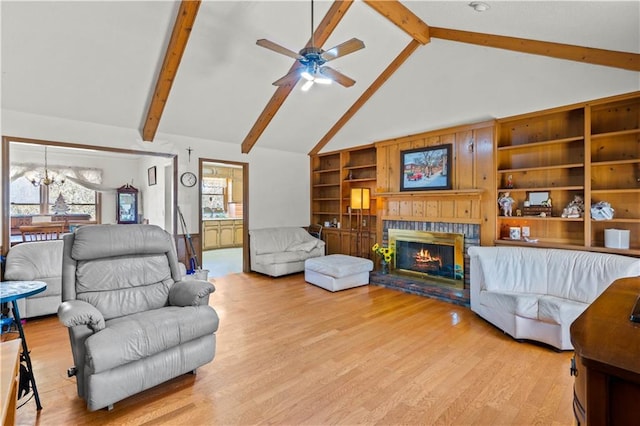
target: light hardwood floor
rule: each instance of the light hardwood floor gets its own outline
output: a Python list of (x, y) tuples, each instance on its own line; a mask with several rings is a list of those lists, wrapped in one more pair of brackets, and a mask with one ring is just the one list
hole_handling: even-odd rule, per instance
[(28, 321), (25, 327), (43, 407), (38, 415), (33, 400), (18, 410), (18, 424), (62, 425), (76, 424), (151, 425), (229, 425), (274, 424), (299, 425), (351, 424), (410, 425), (453, 424), (572, 425), (572, 379), (569, 374), (570, 352), (558, 353), (548, 348), (528, 343), (518, 343), (478, 317), (468, 309), (443, 302), (374, 286), (369, 286), (333, 293), (305, 283), (302, 274), (275, 279), (253, 274), (234, 274), (216, 280), (217, 290), (209, 300), (220, 316), (220, 328), (217, 334), (217, 353), (213, 362), (199, 369), (196, 376), (186, 375), (118, 403), (112, 411), (87, 412), (84, 402), (76, 396), (75, 379), (66, 377), (66, 369), (73, 364), (66, 329), (53, 317)]

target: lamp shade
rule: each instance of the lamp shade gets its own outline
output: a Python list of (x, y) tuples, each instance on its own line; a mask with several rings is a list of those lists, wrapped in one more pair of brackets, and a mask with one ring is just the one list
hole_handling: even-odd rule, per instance
[(353, 209), (361, 210), (365, 210), (370, 209), (370, 188), (352, 188), (351, 190), (350, 207)]

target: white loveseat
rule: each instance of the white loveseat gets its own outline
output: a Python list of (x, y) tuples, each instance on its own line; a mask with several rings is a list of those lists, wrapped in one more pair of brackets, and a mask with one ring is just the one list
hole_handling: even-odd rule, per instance
[(514, 338), (539, 341), (563, 350), (573, 349), (570, 339), (569, 326), (612, 282), (619, 278), (640, 275), (640, 259), (617, 255), (568, 250), (520, 247), (470, 247), (468, 252), (470, 257), (470, 303), (473, 311)]
[(298, 227), (279, 227), (277, 228), (267, 228), (250, 230), (250, 248), (251, 270), (275, 277), (287, 274), (304, 271), (304, 263), (306, 259), (325, 255), (325, 242), (310, 235), (305, 229)]
[(7, 254), (5, 267), (4, 280), (9, 281), (44, 281), (47, 285), (47, 289), (43, 292), (18, 301), (18, 306), (21, 318), (30, 318), (44, 315), (55, 314), (61, 302), (61, 293), (63, 245), (63, 240), (50, 240), (46, 241), (28, 242), (18, 244), (12, 247)]

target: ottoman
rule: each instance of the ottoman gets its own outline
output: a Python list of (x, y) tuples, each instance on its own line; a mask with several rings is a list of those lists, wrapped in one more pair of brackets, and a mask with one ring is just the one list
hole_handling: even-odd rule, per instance
[(367, 259), (339, 254), (316, 257), (305, 260), (305, 281), (333, 292), (341, 290), (369, 284), (369, 272), (373, 270), (373, 262)]

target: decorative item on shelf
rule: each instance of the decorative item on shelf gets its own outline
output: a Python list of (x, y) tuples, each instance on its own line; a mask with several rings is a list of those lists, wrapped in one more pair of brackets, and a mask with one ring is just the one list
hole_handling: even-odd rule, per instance
[(510, 231), (509, 235), (511, 240), (520, 240), (521, 238), (521, 228), (519, 227), (510, 227)]
[(391, 263), (392, 259), (393, 252), (393, 248), (389, 247), (384, 247), (376, 243), (372, 246), (372, 251), (376, 254), (381, 256), (381, 274), (388, 274), (389, 270), (389, 264)]
[(591, 212), (591, 218), (596, 221), (613, 219), (614, 215), (614, 210), (608, 202), (604, 201), (600, 201), (592, 205), (590, 210)]
[(629, 249), (630, 230), (616, 229), (605, 229), (605, 247), (609, 248), (624, 249)]
[(562, 213), (561, 217), (566, 218), (579, 218), (583, 217), (584, 213), (584, 202), (582, 196), (578, 195), (575, 195), (573, 200), (565, 207)]
[(353, 170), (349, 170), (348, 176), (347, 180), (353, 180), (354, 176), (353, 174)]
[(508, 175), (507, 175), (505, 188), (511, 189), (514, 188), (513, 180), (513, 176), (510, 174)]
[(515, 204), (515, 200), (510, 196), (510, 192), (506, 192), (502, 194), (501, 194), (498, 199), (498, 204), (502, 210), (503, 212), (503, 216), (512, 216), (513, 205)]
[(55, 202), (52, 207), (53, 212), (57, 215), (60, 214), (66, 214), (70, 209), (65, 200), (63, 195), (60, 192)]
[(542, 192), (528, 192), (528, 199), (524, 202), (523, 213), (524, 216), (537, 216), (542, 217), (551, 216), (552, 212), (552, 201), (547, 190)]

